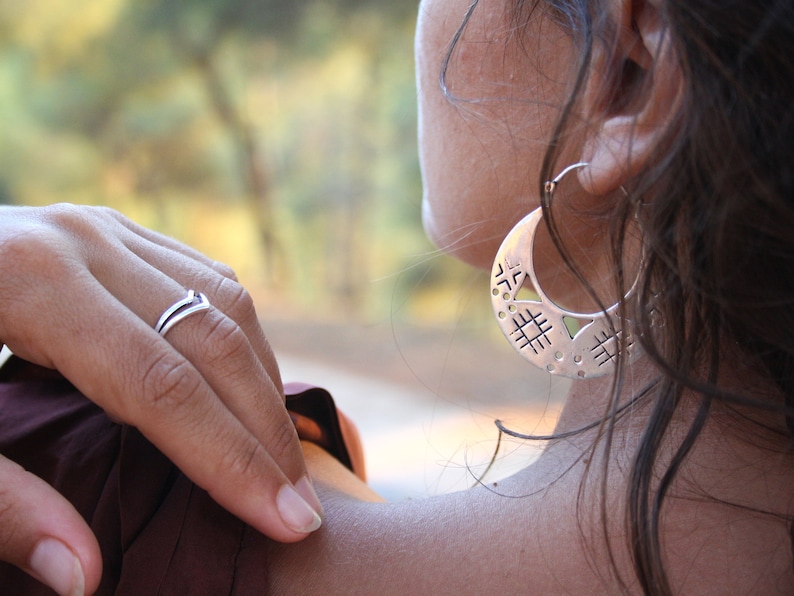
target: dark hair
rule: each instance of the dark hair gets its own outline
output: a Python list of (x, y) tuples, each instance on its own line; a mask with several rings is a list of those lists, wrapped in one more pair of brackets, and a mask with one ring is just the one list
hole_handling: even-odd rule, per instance
[[(634, 301), (643, 308), (626, 309), (636, 320), (636, 332), (646, 352), (664, 374), (643, 398), (652, 400), (651, 412), (631, 470), (628, 489), (629, 543), (638, 580), (645, 593), (671, 593), (662, 558), (659, 529), (660, 512), (666, 494), (715, 407), (773, 412), (786, 421), (776, 430), (747, 419), (758, 431), (751, 440), (766, 436), (790, 449), (794, 432), (794, 86), (794, 4), (789, 0), (680, 0), (659, 3), (684, 80), (684, 100), (651, 166), (633, 180), (628, 197), (617, 197), (611, 215), (614, 265), (621, 264), (627, 230), (636, 216), (642, 231), (644, 257)], [(520, 31), (535, 10), (548, 9), (569, 32), (579, 49), (580, 62), (572, 75), (571, 92), (550, 143), (539, 181), (552, 179), (561, 164), (557, 162), (582, 93), (597, 43), (608, 49), (615, 30), (602, 0), (514, 0), (513, 24)], [(718, 385), (718, 376), (729, 352), (768, 376), (780, 392), (776, 395), (739, 395)], [(699, 400), (686, 436), (675, 445), (676, 451), (669, 463), (661, 464), (660, 450), (687, 391)], [(546, 221), (564, 258), (567, 254), (554, 224), (553, 210), (546, 206)], [(628, 71), (606, 73), (607, 78), (626, 76)], [(603, 426), (608, 435), (615, 421)], [(614, 385), (615, 401), (621, 380)], [(794, 525), (789, 522), (794, 543)]]

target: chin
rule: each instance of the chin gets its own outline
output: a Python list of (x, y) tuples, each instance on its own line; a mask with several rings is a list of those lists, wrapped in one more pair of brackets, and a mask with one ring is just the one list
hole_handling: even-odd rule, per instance
[(492, 267), (494, 258), (498, 249), (499, 243), (494, 243), (482, 241), (474, 245), (467, 243), (461, 246), (456, 250), (452, 250), (448, 251), (451, 255), (465, 263), (478, 269), (490, 271)]
[(493, 243), (485, 240), (477, 240), (474, 235), (461, 234), (438, 224), (437, 220), (433, 216), (432, 210), (425, 201), (423, 205), (423, 215), (422, 220), (425, 233), (429, 240), (439, 249), (445, 253), (467, 264), (480, 269), (490, 270), (493, 258), (498, 248), (498, 242)]
[(445, 251), (447, 251), (440, 239), (437, 230), (436, 222), (431, 205), (425, 196), (422, 202), (422, 222), (425, 234), (432, 243), (437, 247)]

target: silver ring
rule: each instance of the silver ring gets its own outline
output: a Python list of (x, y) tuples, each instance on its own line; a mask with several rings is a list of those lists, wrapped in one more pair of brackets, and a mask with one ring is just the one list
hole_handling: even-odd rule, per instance
[(209, 309), (210, 303), (206, 296), (202, 293), (197, 293), (193, 290), (189, 290), (186, 297), (176, 302), (164, 311), (154, 328), (156, 332), (163, 336), (176, 324), (187, 317), (198, 312)]

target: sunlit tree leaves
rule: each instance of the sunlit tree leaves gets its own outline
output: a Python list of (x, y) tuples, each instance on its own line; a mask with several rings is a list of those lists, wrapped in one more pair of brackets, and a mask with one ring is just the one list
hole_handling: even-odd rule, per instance
[(186, 216), (208, 201), (230, 210), (244, 207), (260, 238), (245, 250), (287, 290), (300, 286), (300, 300), (311, 300), (314, 293), (332, 294), (350, 310), (359, 310), (373, 278), (387, 275), (411, 246), (423, 246), (417, 217), (419, 189), (415, 147), (415, 95), (412, 66), (412, 3), (356, 0), (310, 0), (291, 2), (260, 0), (10, 0), (0, 6), (0, 201), (43, 203), (63, 200), (104, 203), (126, 210), (134, 202), (160, 215), (160, 221), (143, 221), (196, 244), (208, 237), (183, 226)]

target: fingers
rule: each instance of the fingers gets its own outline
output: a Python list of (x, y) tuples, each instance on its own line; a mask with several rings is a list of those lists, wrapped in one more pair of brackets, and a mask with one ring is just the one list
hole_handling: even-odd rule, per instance
[[(8, 298), (0, 315), (0, 335), (18, 355), (61, 371), (78, 389), (115, 417), (136, 426), (196, 483), (209, 491), (220, 504), (273, 539), (284, 541), (297, 541), (318, 526), (320, 506), (308, 479), (295, 431), (285, 411), (278, 370), (258, 322), (249, 296), (223, 268), (186, 248), (152, 234), (140, 235), (107, 210), (78, 210), (68, 207), (48, 211), (32, 240), (17, 245), (13, 260), (15, 274), (0, 278), (0, 295)], [(181, 320), (163, 339), (151, 327), (169, 305), (185, 297), (186, 287), (207, 293), (214, 307)]]
[[(262, 404), (281, 401), (266, 384), (256, 388), (260, 393), (273, 392), (258, 402), (263, 414), (257, 414), (273, 433), (261, 440), (252, 434), (226, 402), (218, 399), (217, 394), (188, 359), (164, 342), (159, 342), (153, 349), (149, 328), (144, 326), (126, 337), (119, 351), (128, 355), (123, 363), (98, 358), (94, 360), (84, 390), (82, 384), (85, 368), (74, 362), (65, 362), (61, 365), (64, 370), (74, 367), (73, 382), (112, 414), (135, 425), (194, 481), (205, 489), (224, 507), (274, 539), (287, 542), (298, 540), (319, 526), (318, 506), (307, 491), (305, 472), (294, 473), (291, 480), (275, 461), (271, 453), (285, 453), (296, 439), (293, 428), (282, 408), (267, 410)], [(172, 331), (190, 325), (201, 326), (205, 321), (213, 326), (209, 313), (200, 313), (186, 320)], [(115, 398), (108, 402), (108, 394), (93, 393), (97, 378), (108, 378), (107, 389)], [(94, 307), (100, 315), (105, 308)]]
[(0, 456), (0, 559), (21, 568), (41, 581), (60, 594), (74, 594), (93, 593), (100, 581), (102, 560), (96, 540), (79, 513), (55, 490), (40, 479), (28, 473), (14, 463)]
[[(93, 293), (90, 305), (93, 326), (75, 326), (62, 316), (62, 325), (53, 339), (69, 345), (79, 333), (83, 351), (72, 350), (60, 354), (55, 364), (82, 392), (114, 416), (135, 426), (196, 483), (208, 491), (219, 504), (272, 538), (286, 542), (299, 540), (318, 527), (320, 519), (304, 472), (293, 473), (295, 478), (289, 478), (269, 452), (285, 453), (296, 439), (293, 428), (282, 407), (266, 410), (261, 404), (282, 402), (272, 385), (266, 385), (266, 373), (255, 373), (252, 384), (263, 398), (256, 407), (264, 408), (260, 418), (273, 432), (262, 440), (251, 433), (188, 358), (161, 338), (131, 311), (120, 308), (114, 297), (102, 290)], [(174, 328), (170, 333), (192, 326), (199, 328), (206, 323), (212, 329), (220, 325), (217, 338), (210, 338), (204, 348), (208, 354), (221, 354), (224, 348), (208, 348), (208, 344), (223, 343), (223, 328), (231, 328), (232, 323), (217, 311), (211, 310), (193, 315)], [(73, 288), (67, 287), (62, 290), (66, 299)], [(232, 352), (231, 359), (240, 355)]]
[[(233, 270), (221, 263), (212, 260), (195, 250), (167, 237), (141, 227), (110, 210), (111, 217), (118, 220), (131, 234), (118, 236), (124, 247), (154, 269), (173, 279), (184, 289), (192, 288), (209, 296), (212, 304), (236, 322), (247, 336), (252, 347), (277, 387), (281, 388), (281, 380), (275, 358), (259, 323), (251, 297), (243, 286), (239, 284)], [(147, 299), (138, 300), (147, 310), (135, 312), (145, 320), (152, 316), (151, 286), (153, 278), (150, 272), (139, 276), (142, 291), (147, 292)], [(118, 268), (118, 257), (109, 258), (105, 253), (106, 269)], [(173, 301), (179, 296), (169, 294)], [(114, 295), (120, 295), (111, 290)]]
[[(281, 390), (282, 385), (277, 363), (257, 317), (253, 301), (247, 290), (234, 279), (221, 274), (213, 269), (209, 269), (188, 258), (173, 258), (165, 262), (162, 254), (149, 250), (144, 245), (135, 248), (145, 255), (148, 262), (161, 271), (166, 272), (184, 288), (193, 288), (206, 294), (215, 308), (223, 313), (237, 324), (247, 338), (251, 348), (267, 371), (277, 388)], [(169, 294), (174, 301), (179, 295)], [(146, 307), (151, 310), (151, 299)]]
[(200, 318), (196, 315), (174, 327), (168, 334), (168, 341), (190, 362), (198, 369), (204, 379), (230, 410), (268, 451), (288, 477), (294, 481), (307, 473), (302, 457), (292, 458), (299, 443), (283, 403), (283, 394), (280, 386), (275, 383), (252, 349), (248, 338), (235, 321), (227, 317), (217, 309), (212, 308)]
[[(222, 275), (236, 280), (233, 270), (224, 264), (211, 259), (199, 251), (174, 239), (139, 225), (113, 210), (107, 209), (107, 216), (113, 219), (132, 233), (132, 237), (139, 237), (146, 240), (156, 247), (164, 247), (200, 263), (209, 268), (213, 269)], [(136, 250), (139, 255), (143, 252)], [(148, 262), (154, 263), (154, 259)]]
[[(181, 282), (174, 281), (165, 272), (142, 259), (129, 263), (122, 278), (108, 276), (104, 283), (112, 295), (124, 297), (125, 305), (146, 322), (157, 321), (160, 312), (153, 312), (152, 304), (159, 304), (163, 310), (186, 295), (182, 284), (195, 284), (211, 297), (212, 308), (200, 321), (195, 314), (168, 332), (168, 341), (192, 364), (227, 407), (265, 447), (290, 480), (296, 482), (307, 473), (298, 441), (289, 424), (289, 418), (283, 406), (283, 392), (277, 364), (258, 322), (250, 295), (236, 282), (181, 255), (167, 253), (167, 261), (151, 247), (139, 242), (135, 248), (163, 269), (174, 269)], [(109, 250), (106, 260), (116, 264), (123, 258)]]

